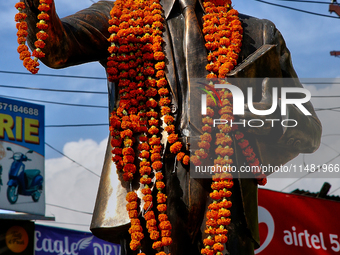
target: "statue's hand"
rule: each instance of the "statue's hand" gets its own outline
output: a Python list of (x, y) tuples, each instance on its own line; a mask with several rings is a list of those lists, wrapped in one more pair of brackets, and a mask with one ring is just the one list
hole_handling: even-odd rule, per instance
[[(275, 125), (275, 128), (281, 120), (280, 112), (278, 107), (272, 114), (266, 115), (257, 115), (251, 112), (248, 105), (246, 103), (244, 115), (239, 115), (239, 119), (238, 122), (242, 122), (241, 119), (245, 120), (245, 126), (244, 130), (250, 134), (263, 135), (268, 135)], [(269, 78), (265, 78), (262, 83), (262, 98), (260, 102), (253, 102), (253, 107), (257, 110), (267, 110), (271, 108), (273, 103), (272, 94), (272, 88), (274, 85)], [(242, 127), (244, 125), (240, 124), (238, 125)]]

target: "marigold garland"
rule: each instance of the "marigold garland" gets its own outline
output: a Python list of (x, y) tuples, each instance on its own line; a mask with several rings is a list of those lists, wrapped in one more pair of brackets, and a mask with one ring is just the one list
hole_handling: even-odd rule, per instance
[[(20, 12), (15, 15), (16, 26), (18, 30), (17, 34), (18, 40), (19, 45), (17, 50), (20, 55), (20, 60), (23, 60), (23, 64), (25, 68), (33, 74), (36, 74), (40, 68), (36, 68), (39, 66), (38, 59), (45, 57), (45, 53), (41, 50), (46, 46), (44, 40), (47, 40), (48, 35), (45, 31), (48, 27), (47, 21), (49, 20), (49, 16), (47, 13), (50, 9), (50, 5), (52, 2), (52, 0), (40, 0), (38, 8), (40, 13), (37, 17), (39, 21), (36, 26), (41, 30), (36, 34), (37, 40), (34, 44), (36, 48), (31, 54), (28, 47), (26, 45), (26, 38), (28, 34), (27, 30), (28, 28), (27, 24), (25, 20), (28, 16), (23, 11), (26, 7), (25, 3), (19, 1), (14, 7)], [(33, 56), (33, 59), (30, 57)]]
[[(158, 251), (157, 255), (166, 255), (166, 252), (160, 250), (172, 244), (171, 232), (172, 226), (166, 214), (167, 210), (164, 177), (162, 173), (163, 164), (162, 155), (161, 132), (162, 126), (168, 134), (167, 138), (171, 153), (176, 154), (176, 159), (188, 166), (190, 159), (194, 165), (200, 165), (204, 159), (208, 157), (212, 141), (214, 140), (216, 157), (214, 161), (215, 167), (231, 165), (234, 151), (230, 135), (233, 131), (238, 145), (250, 166), (259, 167), (255, 175), (260, 185), (266, 184), (266, 177), (260, 173), (259, 160), (243, 133), (237, 130), (237, 126), (219, 125), (215, 141), (211, 134), (214, 115), (218, 114), (222, 119), (233, 120), (231, 94), (225, 90), (216, 91), (213, 87), (212, 79), (219, 79), (219, 83), (224, 83), (226, 75), (235, 67), (241, 47), (243, 30), (238, 17), (238, 12), (232, 8), (230, 0), (207, 0), (202, 3), (206, 13), (203, 17), (203, 32), (208, 52), (206, 69), (209, 73), (206, 77), (210, 82), (205, 88), (216, 95), (220, 103), (216, 105), (215, 100), (209, 95), (207, 99), (207, 116), (202, 118), (203, 125), (201, 140), (198, 144), (199, 148), (190, 158), (182, 151), (183, 147), (175, 131), (174, 118), (171, 114), (171, 103), (170, 94), (165, 76), (165, 55), (163, 51), (163, 10), (158, 0), (117, 0), (110, 13), (109, 28), (110, 36), (108, 40), (111, 44), (108, 50), (110, 54), (107, 64), (108, 79), (118, 85), (119, 105), (110, 115), (110, 128), (112, 152), (112, 159), (115, 163), (118, 171), (122, 171), (124, 181), (131, 182), (138, 169), (141, 176), (140, 183), (145, 186), (142, 190), (144, 204), (143, 214), (150, 237), (153, 242), (152, 248)], [(226, 226), (230, 224), (230, 212), (231, 202), (227, 199), (232, 195), (229, 189), (233, 187), (232, 175), (228, 173), (218, 173), (213, 176), (210, 197), (214, 200), (208, 207), (206, 228), (205, 233), (209, 236), (203, 240), (205, 247), (200, 253), (210, 255), (221, 254), (227, 241), (227, 231)], [(41, 30), (36, 34), (37, 40), (34, 44), (36, 48), (31, 55), (26, 44), (27, 31), (26, 14), (22, 11), (27, 7), (21, 1), (15, 5), (19, 12), (15, 17), (18, 31), (18, 51), (25, 67), (33, 74), (38, 72), (38, 59), (44, 57), (43, 49), (48, 35), (45, 31), (48, 27), (50, 5), (53, 0), (40, 0), (37, 28)], [(126, 208), (131, 222), (129, 232), (131, 236), (130, 250), (139, 250), (139, 255), (145, 255), (141, 250), (141, 241), (144, 237), (143, 228), (138, 217), (139, 203), (137, 193), (131, 190), (126, 196), (127, 204)], [(152, 185), (157, 189), (157, 221), (153, 206)], [(152, 173), (156, 181), (152, 184)], [(135, 167), (138, 159), (139, 167)]]

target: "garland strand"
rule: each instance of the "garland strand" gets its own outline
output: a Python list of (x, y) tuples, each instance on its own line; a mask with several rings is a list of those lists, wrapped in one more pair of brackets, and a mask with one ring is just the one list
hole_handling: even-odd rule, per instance
[[(44, 40), (47, 40), (48, 35), (45, 31), (48, 27), (47, 21), (49, 20), (49, 16), (47, 13), (50, 9), (50, 5), (52, 2), (52, 0), (40, 0), (38, 8), (40, 13), (37, 17), (40, 21), (35, 25), (41, 30), (36, 34), (37, 40), (34, 44), (36, 48), (31, 55), (29, 49), (26, 45), (26, 39), (28, 35), (27, 28), (28, 30), (27, 22), (24, 20), (28, 17), (23, 11), (26, 7), (25, 3), (19, 1), (14, 7), (20, 12), (15, 15), (16, 26), (18, 30), (17, 34), (18, 40), (19, 45), (17, 50), (20, 55), (20, 60), (23, 60), (23, 64), (25, 68), (33, 74), (37, 73), (39, 69), (37, 66), (39, 66), (38, 59), (45, 57), (45, 53), (41, 50), (46, 46)], [(33, 59), (30, 57), (33, 56)]]

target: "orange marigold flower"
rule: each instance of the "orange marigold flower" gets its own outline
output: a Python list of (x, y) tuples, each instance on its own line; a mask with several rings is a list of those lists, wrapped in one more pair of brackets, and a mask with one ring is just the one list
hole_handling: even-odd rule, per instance
[(131, 219), (131, 226), (136, 225), (140, 225), (140, 220), (137, 218), (133, 218), (135, 219)]
[(219, 192), (217, 192), (213, 191), (215, 192), (210, 193), (210, 197), (215, 200), (217, 200), (221, 199), (221, 196)]
[(158, 193), (157, 196), (157, 201), (159, 204), (166, 203), (167, 197), (166, 195), (162, 193)]
[(44, 40), (46, 40), (48, 38), (48, 34), (46, 32), (40, 31), (36, 34), (37, 39)]
[(170, 125), (165, 127), (165, 131), (169, 134), (173, 133), (175, 130), (175, 126), (174, 125)]
[(207, 238), (203, 240), (204, 245), (207, 246), (213, 246), (215, 243), (216, 242), (212, 239)]
[(215, 229), (217, 230), (215, 231), (217, 235), (226, 235), (228, 232), (228, 230), (223, 228), (224, 229), (220, 228), (217, 228), (219, 229)]
[(131, 210), (127, 213), (129, 213), (129, 218), (137, 218), (138, 217), (138, 213), (137, 210)]
[(167, 96), (169, 94), (169, 90), (166, 88), (162, 88), (158, 90), (158, 94), (161, 96)]
[(218, 211), (216, 210), (211, 210), (207, 212), (206, 215), (208, 219), (213, 218), (213, 219), (217, 219), (218, 217)]
[(131, 234), (131, 239), (134, 240), (140, 241), (144, 238), (144, 234), (140, 232), (136, 232)]
[(214, 202), (215, 203), (211, 203), (208, 207), (208, 209), (213, 210), (218, 210), (220, 208), (219, 204)]
[(161, 157), (160, 153), (153, 153), (151, 156), (151, 162), (157, 161), (161, 159)]
[(153, 243), (152, 248), (156, 250), (161, 248), (162, 246), (162, 242), (161, 241), (157, 241)]
[(166, 115), (170, 113), (171, 113), (171, 109), (169, 107), (165, 106), (163, 107), (162, 107), (161, 111), (161, 115)]
[(216, 233), (216, 229), (210, 227), (206, 229), (205, 232), (207, 234), (211, 235), (215, 235)]
[(225, 218), (223, 219), (218, 219), (217, 221), (218, 225), (222, 225), (225, 226), (230, 224), (231, 220), (230, 218)]
[(156, 161), (152, 164), (152, 168), (157, 171), (161, 170), (163, 166), (163, 163), (160, 161)]
[(147, 211), (149, 212), (145, 213), (144, 217), (146, 221), (150, 220), (151, 219), (155, 219), (155, 215), (153, 211)]
[(150, 184), (152, 180), (150, 179), (152, 178), (147, 178), (143, 177), (141, 178), (140, 179), (140, 183), (143, 184)]
[(160, 143), (160, 138), (154, 137), (153, 137), (149, 139), (149, 144), (152, 145), (159, 145)]
[(153, 209), (153, 205), (152, 201), (146, 201), (143, 207), (144, 210), (146, 211), (151, 209), (152, 207)]
[[(131, 181), (133, 178), (133, 174), (129, 172), (125, 173), (124, 172), (123, 177), (124, 181)], [(118, 165), (116, 165), (117, 167), (118, 170)]]
[(217, 226), (217, 224), (216, 220), (212, 219), (209, 219), (208, 221), (207, 219), (206, 226), (210, 226), (213, 227)]
[(174, 154), (177, 154), (179, 151), (180, 153), (180, 151), (182, 147), (182, 143), (180, 142), (175, 142), (174, 144), (170, 146), (170, 152)]
[(149, 127), (148, 133), (152, 135), (154, 135), (158, 133), (159, 131), (159, 129), (157, 127), (153, 126), (150, 128)]
[(131, 240), (130, 245), (131, 250), (135, 251), (136, 250), (141, 246), (141, 245), (140, 241), (135, 240)]
[(130, 155), (127, 155), (123, 157), (123, 162), (126, 163), (133, 163), (134, 161), (134, 157)]
[(165, 212), (167, 208), (166, 204), (161, 204), (157, 206), (158, 211), (161, 212)]
[(129, 172), (133, 174), (136, 172), (136, 166), (132, 164), (128, 163), (130, 164), (126, 164), (123, 168), (124, 173), (125, 172)]
[(126, 206), (127, 211), (134, 210), (136, 210), (138, 205), (136, 201), (131, 201), (133, 202), (129, 202)]
[(198, 157), (194, 155), (195, 156), (191, 156), (190, 159), (192, 163), (196, 166), (202, 165), (201, 164), (201, 162)]
[(144, 196), (143, 199), (143, 200), (147, 202), (148, 201), (152, 201), (153, 198), (151, 194), (148, 194)]
[(212, 248), (213, 248), (214, 251), (218, 251), (222, 252), (224, 249), (224, 245), (223, 245), (220, 243), (215, 243)]
[[(127, 155), (135, 155), (134, 150), (131, 148), (124, 148), (122, 151), (122, 153), (124, 156)], [(120, 146), (115, 146), (118, 147)]]
[(150, 154), (148, 151), (142, 151), (139, 155), (140, 158), (149, 158)]
[(155, 241), (156, 240), (159, 238), (159, 232), (157, 231), (151, 231), (150, 234), (150, 239)]
[(136, 193), (134, 192), (129, 192), (126, 197), (126, 199), (128, 202), (137, 201), (138, 198)]
[(169, 115), (168, 115), (164, 117), (164, 122), (168, 125), (172, 124), (174, 120), (174, 117)]
[(164, 182), (160, 181), (157, 181), (156, 184), (156, 188), (159, 190), (161, 190), (165, 188), (165, 186)]
[(142, 166), (144, 167), (141, 167), (139, 171), (141, 175), (150, 175), (151, 173), (151, 169), (152, 171), (151, 167), (146, 166)]
[(147, 228), (156, 226), (157, 225), (157, 221), (155, 219), (151, 219), (146, 222), (146, 226)]
[(201, 250), (201, 254), (210, 255), (214, 255), (215, 253), (213, 250), (206, 248), (202, 249)]
[(190, 161), (190, 157), (187, 155), (185, 155), (182, 162), (184, 165), (188, 165)]
[(172, 238), (168, 237), (162, 237), (162, 245), (164, 246), (168, 246), (172, 244)]
[(242, 138), (240, 142), (238, 142), (238, 143), (241, 149), (242, 149), (246, 148), (249, 144), (248, 140), (243, 139)]
[(167, 97), (163, 98), (161, 98), (159, 103), (161, 107), (162, 106), (165, 106), (170, 104), (171, 102), (171, 100)]
[(27, 14), (23, 13), (17, 13), (15, 16), (15, 22), (19, 22), (26, 19), (27, 18)]
[(25, 9), (26, 7), (25, 3), (23, 2), (19, 2), (15, 4), (15, 8), (17, 9), (22, 8), (20, 9)]
[(183, 152), (181, 152), (177, 154), (177, 161), (182, 161), (185, 155), (185, 153)]
[(178, 139), (178, 135), (176, 134), (170, 134), (167, 139), (169, 140), (167, 141), (171, 144), (175, 143)]
[(142, 194), (147, 195), (147, 194), (151, 194), (151, 189), (149, 188), (143, 188), (142, 190)]
[(161, 232), (161, 236), (164, 237), (170, 237), (171, 235), (171, 230), (162, 230)]
[(206, 133), (200, 136), (202, 141), (205, 141), (209, 143), (212, 141), (212, 138), (210, 134), (208, 133)]
[(171, 230), (172, 228), (170, 221), (162, 221), (159, 225), (159, 229), (162, 230)]
[(161, 172), (157, 172), (156, 175), (156, 180), (159, 181), (163, 179), (164, 177), (162, 173)]

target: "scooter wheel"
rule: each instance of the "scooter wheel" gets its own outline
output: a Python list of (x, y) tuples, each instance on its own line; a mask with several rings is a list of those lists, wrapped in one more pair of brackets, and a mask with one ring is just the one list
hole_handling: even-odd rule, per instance
[(39, 191), (35, 191), (31, 196), (32, 196), (32, 200), (35, 202), (38, 202), (40, 197), (40, 192)]
[(19, 187), (12, 186), (8, 186), (7, 191), (7, 198), (10, 204), (15, 204), (17, 202), (18, 198), (18, 192), (17, 188)]

